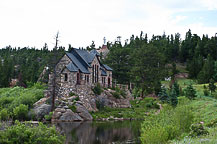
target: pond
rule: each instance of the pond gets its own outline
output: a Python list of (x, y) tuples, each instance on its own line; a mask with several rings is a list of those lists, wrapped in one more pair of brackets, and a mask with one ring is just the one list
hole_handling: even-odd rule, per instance
[(140, 138), (139, 140), (140, 134), (140, 129), (141, 121), (130, 121), (126, 120), (124, 121), (111, 121), (83, 122), (63, 123), (59, 123), (55, 124), (58, 130), (59, 130), (66, 135), (66, 144), (115, 144), (126, 143), (135, 144), (139, 144), (140, 142)]

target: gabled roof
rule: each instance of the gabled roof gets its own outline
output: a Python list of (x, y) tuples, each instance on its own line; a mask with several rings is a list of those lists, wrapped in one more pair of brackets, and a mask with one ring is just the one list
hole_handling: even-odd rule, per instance
[(95, 54), (90, 53), (85, 50), (78, 49), (74, 49), (81, 58), (88, 64), (90, 64), (93, 60), (95, 56)]
[(110, 71), (114, 70), (108, 66), (109, 65), (103, 64), (104, 68), (109, 71)]
[(88, 69), (87, 65), (85, 68), (84, 62), (81, 61), (83, 61), (80, 57), (80, 59), (73, 53), (66, 53), (69, 58), (71, 59), (74, 64), (75, 67), (76, 65), (77, 69), (78, 69), (83, 73), (90, 73), (88, 70)]
[(66, 66), (69, 71), (72, 72), (77, 72), (78, 70), (78, 69), (72, 62), (70, 63)]
[(107, 74), (105, 70), (101, 67), (100, 70), (101, 68), (101, 75), (103, 76), (107, 76)]
[[(97, 52), (93, 50), (94, 51), (89, 52), (85, 50), (77, 49), (73, 48), (71, 52), (66, 52), (66, 54), (71, 60), (71, 61), (66, 67), (69, 71), (73, 72), (77, 72), (79, 70), (83, 73), (90, 73), (88, 69), (89, 68), (91, 68), (91, 64), (96, 56), (98, 58)], [(102, 75), (105, 75), (106, 77), (106, 71), (104, 70), (112, 71), (112, 70), (109, 66), (105, 65), (104, 65), (100, 63), (100, 65), (103, 67), (99, 68), (102, 70)]]
[(95, 50), (97, 49), (94, 49), (89, 52), (94, 55), (100, 56), (100, 54)]

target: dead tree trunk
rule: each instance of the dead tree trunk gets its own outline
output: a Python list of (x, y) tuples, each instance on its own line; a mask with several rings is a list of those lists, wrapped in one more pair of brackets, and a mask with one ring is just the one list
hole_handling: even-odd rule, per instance
[(57, 32), (57, 34), (55, 36), (55, 46), (53, 50), (54, 54), (54, 59), (53, 63), (54, 61), (53, 68), (53, 79), (52, 86), (53, 84), (52, 95), (52, 106), (51, 110), (53, 111), (55, 109), (55, 105), (56, 91), (56, 75), (57, 77), (56, 69), (57, 55), (57, 51), (59, 39), (59, 32)]

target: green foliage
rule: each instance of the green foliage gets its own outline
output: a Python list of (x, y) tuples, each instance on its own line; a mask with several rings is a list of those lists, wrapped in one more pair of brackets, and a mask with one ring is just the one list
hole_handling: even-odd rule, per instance
[(168, 102), (169, 100), (169, 95), (167, 93), (167, 89), (163, 86), (162, 85), (161, 90), (158, 95), (159, 99), (164, 103)]
[(142, 89), (137, 87), (135, 87), (132, 92), (132, 97), (133, 95), (134, 99), (138, 97), (140, 97), (141, 92), (142, 94)]
[[(105, 107), (102, 101), (96, 101), (96, 105), (99, 110), (98, 112), (92, 112), (91, 115), (92, 115), (94, 119), (104, 118), (108, 118), (111, 116), (120, 118), (131, 119), (144, 119), (144, 115), (145, 116), (149, 115), (149, 113), (155, 113), (158, 109), (159, 108), (158, 101), (154, 99), (151, 97), (146, 97), (142, 100), (134, 100), (130, 102), (131, 104), (131, 108), (113, 108)], [(147, 107), (148, 102), (149, 103), (151, 103), (151, 107)]]
[[(15, 110), (17, 113), (19, 106), (23, 107), (21, 106), (25, 105), (28, 109), (26, 110), (28, 110), (32, 108), (34, 103), (44, 96), (43, 94), (43, 90), (45, 89), (37, 89), (34, 87), (23, 89), (25, 88), (19, 87), (15, 87), (13, 88), (1, 88), (0, 91), (0, 111), (4, 109), (7, 110), (9, 118), (13, 118), (20, 117), (16, 115), (18, 114), (14, 114)], [(27, 119), (26, 115), (22, 118), (26, 118), (22, 120), (25, 120)], [(16, 107), (16, 110), (15, 109)]]
[(215, 82), (212, 78), (209, 83), (209, 89), (211, 92), (211, 93), (215, 92), (216, 88)]
[(190, 100), (194, 99), (196, 96), (197, 98), (196, 91), (193, 87), (191, 83), (190, 85), (188, 85), (185, 91), (185, 96), (190, 99), (192, 99)]
[(70, 105), (69, 108), (70, 109), (74, 112), (76, 112), (76, 106), (74, 105)]
[(198, 137), (196, 136), (206, 135), (210, 133), (204, 128), (203, 123), (198, 123), (196, 124), (192, 124), (191, 127), (191, 131), (189, 135), (192, 137)]
[(115, 99), (120, 99), (120, 94), (116, 91), (114, 92), (112, 92), (113, 97), (117, 98)]
[(47, 115), (45, 115), (45, 119), (48, 121), (51, 121), (53, 113), (54, 112), (51, 112)]
[(178, 103), (178, 96), (174, 85), (173, 85), (169, 95), (169, 102), (172, 106), (176, 106)]
[(71, 93), (70, 91), (69, 96), (76, 96), (76, 94), (72, 92)]
[(208, 90), (206, 89), (203, 90), (204, 96), (209, 96), (210, 94)]
[(208, 83), (209, 81), (212, 77), (214, 73), (214, 61), (213, 59), (209, 54), (208, 57), (204, 64), (202, 69), (198, 75), (198, 82), (201, 83)]
[(36, 144), (60, 144), (64, 143), (65, 137), (59, 134), (56, 130), (54, 126), (52, 127), (48, 127), (40, 122), (38, 126), (33, 126), (32, 124), (28, 123), (23, 123), (23, 124), (17, 121), (16, 120), (15, 124), (7, 128), (3, 131), (0, 131), (0, 143), (3, 144), (10, 144), (14, 143), (19, 144), (29, 143)]
[(18, 106), (13, 109), (13, 114), (15, 119), (22, 120), (23, 120), (27, 119), (28, 111), (28, 106), (22, 104)]
[(98, 82), (96, 85), (92, 90), (94, 93), (94, 94), (99, 95), (103, 92), (103, 90)]
[[(41, 50), (33, 48), (28, 47), (20, 48), (13, 48), (10, 46), (0, 49), (0, 62), (1, 60), (0, 67), (0, 87), (8, 87), (11, 79), (17, 78), (20, 81), (15, 85), (27, 87), (26, 86), (26, 85), (31, 87), (33, 83), (36, 83), (40, 75), (45, 67), (47, 66), (51, 67), (52, 63), (56, 63), (63, 54), (64, 52), (64, 47), (60, 47), (57, 49), (49, 51), (46, 44)], [(47, 70), (45, 74), (42, 78), (41, 81), (43, 82), (47, 82), (48, 80), (48, 72)], [(55, 52), (55, 58), (54, 60), (53, 56)], [(4, 63), (1, 62), (4, 61)]]
[(9, 119), (9, 114), (6, 108), (5, 108), (1, 110), (0, 113), (0, 120), (1, 120), (5, 121)]
[(133, 57), (134, 65), (131, 69), (132, 77), (133, 75), (133, 81), (142, 89), (142, 93), (144, 97), (144, 92), (148, 93), (152, 93), (157, 85), (156, 84), (159, 80), (163, 78), (165, 74), (165, 68), (164, 57), (160, 52), (158, 48), (150, 44), (149, 45), (145, 44), (144, 44), (134, 52)]
[(117, 98), (115, 99), (120, 99), (122, 95), (123, 98), (126, 98), (126, 94), (124, 90), (123, 90), (118, 87), (117, 86), (114, 90), (116, 91), (114, 92), (112, 92), (113, 97)]
[(162, 143), (167, 143), (168, 140), (171, 140), (178, 137), (182, 134), (190, 131), (190, 127), (193, 121), (193, 112), (192, 114), (191, 109), (188, 105), (188, 103), (184, 103), (186, 104), (179, 105), (175, 108), (173, 108), (169, 106), (164, 106), (164, 109), (157, 115), (152, 115), (148, 117), (145, 118), (145, 120), (142, 125), (142, 130), (141, 139), (142, 143), (148, 143), (146, 144), (153, 143), (151, 144), (157, 143), (155, 144)]

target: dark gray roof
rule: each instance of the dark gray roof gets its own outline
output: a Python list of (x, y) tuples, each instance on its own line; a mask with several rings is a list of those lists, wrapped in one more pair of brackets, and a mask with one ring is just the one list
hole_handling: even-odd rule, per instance
[(101, 70), (101, 75), (103, 76), (107, 76), (107, 75), (106, 71), (102, 68), (100, 68)]
[(94, 49), (90, 51), (90, 53), (96, 55), (100, 56), (100, 54), (95, 50), (97, 49)]
[(109, 71), (112, 71), (112, 67), (111, 69), (108, 65), (104, 64), (103, 63), (104, 68)]
[[(88, 69), (89, 68), (91, 68), (91, 64), (94, 59), (97, 55), (97, 53), (93, 51), (89, 53), (89, 52), (85, 50), (77, 49), (73, 48), (71, 52), (70, 53), (66, 52), (66, 55), (70, 58), (72, 62), (70, 63), (66, 66), (69, 71), (73, 72), (77, 72), (79, 70), (83, 73), (90, 73)], [(99, 68), (102, 70), (102, 75), (105, 75), (106, 77), (106, 70), (111, 71), (113, 70), (109, 67), (110, 66), (104, 65), (100, 63), (100, 65), (103, 67)]]
[(87, 52), (86, 50), (76, 49), (74, 50), (81, 56), (83, 60), (85, 60), (86, 63), (90, 64), (93, 60), (96, 54)]
[(77, 55), (73, 52), (69, 53), (66, 53), (67, 55), (72, 61), (77, 68), (83, 73), (91, 73), (88, 71), (88, 67), (85, 67), (84, 61), (80, 58), (79, 60), (78, 56), (75, 56)]
[(69, 71), (72, 72), (77, 72), (78, 70), (78, 69), (72, 62), (70, 63), (66, 66)]

